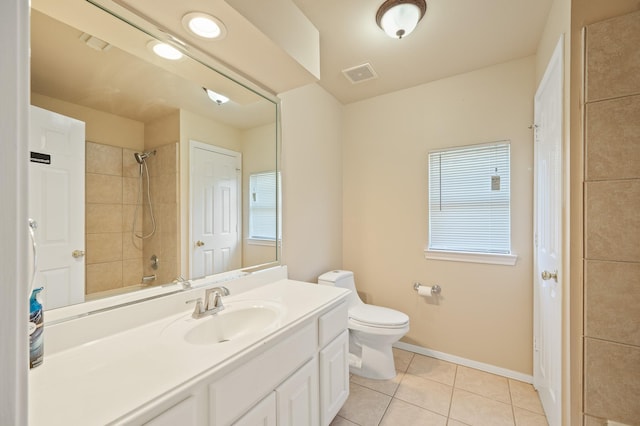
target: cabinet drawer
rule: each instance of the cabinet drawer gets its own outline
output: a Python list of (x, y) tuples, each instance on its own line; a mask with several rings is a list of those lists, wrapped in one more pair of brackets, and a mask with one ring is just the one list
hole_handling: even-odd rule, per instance
[(341, 304), (320, 317), (318, 323), (319, 347), (323, 347), (330, 342), (343, 331), (347, 329), (348, 316), (347, 303), (343, 301)]
[(230, 424), (269, 393), (274, 390), (281, 381), (314, 356), (317, 350), (316, 322), (313, 321), (272, 348), (249, 360), (232, 372), (209, 386), (210, 424), (214, 426), (225, 426)]

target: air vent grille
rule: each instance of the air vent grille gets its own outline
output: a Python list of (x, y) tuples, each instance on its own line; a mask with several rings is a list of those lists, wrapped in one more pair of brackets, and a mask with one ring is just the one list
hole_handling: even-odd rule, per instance
[(355, 84), (377, 78), (377, 74), (369, 63), (365, 63), (354, 67), (342, 70), (342, 71), (345, 76), (351, 83)]

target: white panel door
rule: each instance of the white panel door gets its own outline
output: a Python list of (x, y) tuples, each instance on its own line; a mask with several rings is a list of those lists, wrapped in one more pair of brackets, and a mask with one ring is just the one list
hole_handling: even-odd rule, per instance
[(29, 199), (28, 203), (29, 215), (38, 225), (35, 233), (37, 248), (37, 270), (34, 286), (44, 286), (43, 303), (45, 310), (84, 301), (85, 287), (84, 233), (85, 225), (85, 123), (35, 106), (30, 106), (30, 124), (29, 147), (30, 152), (29, 173)]
[(534, 385), (538, 392), (550, 426), (560, 425), (562, 413), (562, 281), (562, 206), (563, 184), (562, 161), (563, 86), (563, 36), (559, 41), (535, 96), (534, 108), (535, 120), (535, 144), (534, 148), (535, 162), (535, 228), (534, 241), (535, 247), (534, 274)]
[(241, 154), (236, 152), (192, 141), (190, 153), (191, 169), (191, 277), (195, 278), (241, 268), (242, 251), (240, 227), (241, 177)]

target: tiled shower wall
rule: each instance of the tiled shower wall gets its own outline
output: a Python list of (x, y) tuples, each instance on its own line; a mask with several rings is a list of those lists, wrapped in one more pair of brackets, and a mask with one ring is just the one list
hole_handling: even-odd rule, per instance
[[(147, 160), (151, 181), (151, 194), (153, 210), (156, 221), (156, 233), (145, 241), (133, 237), (132, 230), (139, 194), (139, 167), (134, 158), (134, 150), (88, 142), (86, 146), (86, 294), (124, 290), (128, 287), (140, 287), (142, 276), (155, 274), (157, 279), (149, 284), (164, 284), (176, 278), (179, 263), (177, 246), (178, 176), (178, 147), (175, 143), (156, 148), (157, 154)], [(147, 201), (137, 209), (136, 232), (148, 234), (151, 229)], [(158, 270), (151, 270), (150, 257), (155, 253), (160, 259)], [(142, 187), (146, 199), (146, 178)]]
[(588, 26), (586, 47), (585, 146), (585, 224), (584, 375), (584, 399), (585, 425), (604, 425), (608, 419), (634, 426), (640, 419), (640, 11)]

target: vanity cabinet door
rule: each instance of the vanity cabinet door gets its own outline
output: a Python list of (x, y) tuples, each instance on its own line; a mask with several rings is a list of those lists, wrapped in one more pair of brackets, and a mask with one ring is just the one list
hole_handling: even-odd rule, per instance
[(315, 357), (303, 366), (284, 382), (276, 389), (277, 407), (277, 422), (278, 426), (319, 426), (318, 403), (319, 399), (318, 380), (318, 365), (317, 358)]
[(236, 422), (232, 425), (237, 426), (276, 426), (276, 397), (275, 393), (272, 393), (251, 409)]
[(349, 394), (348, 335), (348, 330), (346, 330), (320, 351), (320, 400), (321, 426), (328, 426), (341, 408), (345, 402)]

